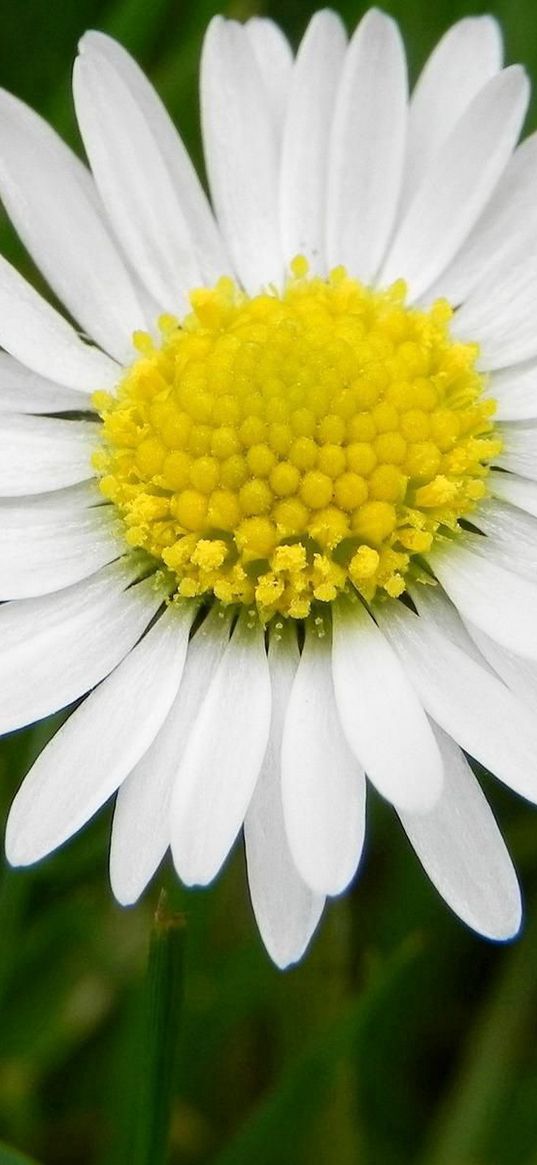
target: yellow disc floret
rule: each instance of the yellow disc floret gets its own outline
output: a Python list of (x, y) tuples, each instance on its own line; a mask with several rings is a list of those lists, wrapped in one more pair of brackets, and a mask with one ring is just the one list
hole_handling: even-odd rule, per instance
[(119, 510), (129, 546), (143, 549), (174, 575), (178, 596), (214, 595), (221, 603), (255, 604), (264, 622), (276, 613), (304, 619), (314, 602), (329, 603), (352, 587), (370, 602), (380, 592), (397, 598), (435, 539), (451, 532), (485, 494), (488, 466), (502, 447), (491, 420), (495, 404), (482, 396), (483, 380), (476, 370), (477, 347), (450, 338), (450, 305), (440, 300), (426, 311), (405, 306), (406, 289), (402, 281), (383, 291), (369, 290), (338, 268), (326, 279), (309, 277), (306, 261), (297, 258), (282, 294), (273, 289), (249, 299), (229, 278), (191, 295), (192, 312), (183, 321), (162, 317), (158, 344), (144, 333), (134, 336), (139, 357), (119, 383), (116, 394), (96, 393), (93, 401), (103, 421), (100, 446), (93, 457), (102, 492)]

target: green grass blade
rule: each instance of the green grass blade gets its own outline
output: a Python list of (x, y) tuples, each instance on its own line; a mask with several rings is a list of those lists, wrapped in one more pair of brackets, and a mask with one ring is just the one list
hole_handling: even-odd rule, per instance
[(170, 1113), (173, 1087), (174, 1070), (183, 996), (185, 923), (183, 916), (170, 911), (165, 893), (162, 891), (156, 913), (150, 943), (146, 984), (144, 1041), (141, 1054), (141, 1069), (142, 1073), (138, 1136), (136, 1151), (132, 1165), (166, 1165), (168, 1158)]

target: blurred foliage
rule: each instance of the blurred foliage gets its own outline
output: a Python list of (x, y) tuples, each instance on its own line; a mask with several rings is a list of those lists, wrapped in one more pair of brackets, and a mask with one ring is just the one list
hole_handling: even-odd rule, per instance
[[(161, 884), (187, 919), (185, 995), (173, 1092), (172, 1135), (174, 1165), (364, 1165), (537, 1165), (537, 821), (535, 812), (488, 780), (487, 785), (524, 884), (529, 922), (521, 940), (507, 948), (480, 941), (452, 917), (427, 882), (388, 807), (371, 797), (367, 855), (353, 892), (331, 906), (306, 962), (284, 975), (274, 970), (262, 949), (248, 905), (243, 858), (239, 847), (216, 886), (202, 892), (183, 892), (167, 866), (136, 909), (121, 910), (111, 899), (106, 874), (110, 811), (104, 811), (79, 837), (39, 867), (21, 872), (3, 869), (0, 892), (0, 1143), (0, 1165), (132, 1165), (132, 1137), (137, 1115), (140, 1062), (144, 1055), (143, 984), (151, 922)], [(38, 108), (77, 146), (77, 136), (69, 94), (69, 71), (79, 34), (92, 25), (118, 36), (137, 55), (165, 99), (197, 161), (201, 166), (196, 88), (200, 43), (208, 19), (218, 10), (241, 18), (258, 12), (275, 17), (296, 44), (314, 7), (303, 0), (218, 4), (216, 0), (68, 0), (57, 6), (39, 0), (2, 0), (1, 83)], [(461, 15), (490, 10), (480, 0), (470, 7), (461, 0), (394, 0), (384, 6), (402, 22), (413, 76), (443, 30)], [(537, 76), (537, 14), (533, 0), (500, 0), (491, 7), (504, 24), (508, 60), (520, 60)], [(4, 819), (17, 783), (58, 722), (20, 733), (0, 746), (0, 808)], [(5, 221), (0, 223), (0, 248), (39, 281)], [(364, 8), (346, 0), (338, 7), (352, 28)]]

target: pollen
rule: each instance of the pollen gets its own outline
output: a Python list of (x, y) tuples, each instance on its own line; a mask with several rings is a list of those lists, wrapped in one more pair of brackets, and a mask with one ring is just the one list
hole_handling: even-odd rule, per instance
[(272, 288), (249, 298), (227, 277), (214, 287), (191, 292), (191, 313), (181, 320), (161, 317), (158, 342), (145, 333), (134, 336), (138, 356), (113, 393), (95, 393), (94, 404), (103, 422), (94, 461), (102, 493), (118, 508), (128, 546), (142, 549), (171, 575), (177, 596), (213, 596), (222, 603), (255, 606), (263, 623), (275, 615), (304, 619), (314, 605), (331, 603), (343, 592), (357, 591), (367, 602), (385, 595), (398, 597), (423, 568), (421, 560), (436, 539), (454, 535), (485, 493), (488, 468), (502, 447), (492, 421), (494, 404), (483, 396), (484, 380), (476, 369), (477, 346), (454, 341), (450, 333), (451, 307), (441, 299), (426, 310), (406, 306), (406, 286), (400, 281), (383, 291), (368, 289), (338, 267), (325, 279), (310, 276), (306, 260), (298, 256), (282, 292)]

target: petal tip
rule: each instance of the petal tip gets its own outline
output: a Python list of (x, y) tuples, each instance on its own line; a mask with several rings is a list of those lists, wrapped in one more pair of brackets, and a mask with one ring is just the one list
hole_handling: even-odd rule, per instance
[(42, 856), (41, 852), (36, 852), (35, 844), (30, 847), (27, 832), (14, 824), (10, 824), (9, 818), (6, 829), (5, 844), (5, 853), (8, 864), (14, 868), (25, 867), (31, 865), (38, 861)]
[(138, 901), (144, 889), (127, 882), (123, 883), (110, 872), (110, 883), (113, 895), (117, 902), (121, 907), (128, 908), (134, 906)]
[(524, 923), (524, 915), (521, 897), (517, 882), (516, 884), (516, 896), (509, 909), (505, 912), (504, 916), (500, 918), (484, 932), (484, 936), (494, 943), (506, 943), (511, 942), (519, 937)]

